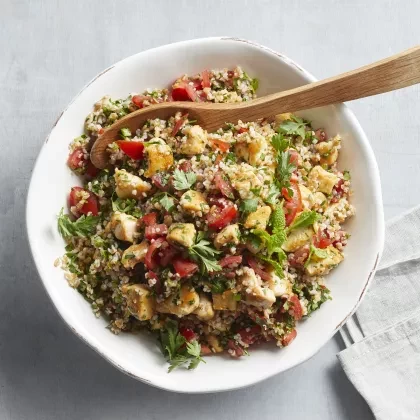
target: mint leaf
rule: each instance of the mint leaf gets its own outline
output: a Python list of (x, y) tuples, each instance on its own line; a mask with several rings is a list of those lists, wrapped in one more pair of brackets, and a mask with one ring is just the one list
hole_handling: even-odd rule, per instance
[(289, 232), (294, 229), (300, 228), (307, 227), (312, 225), (318, 220), (319, 216), (315, 211), (302, 211), (304, 212), (300, 213), (298, 217), (296, 217), (292, 224), (288, 227), (287, 231)]

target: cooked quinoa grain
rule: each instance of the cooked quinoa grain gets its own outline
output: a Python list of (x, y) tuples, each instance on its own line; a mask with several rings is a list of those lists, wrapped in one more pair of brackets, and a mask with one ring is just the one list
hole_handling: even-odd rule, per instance
[(58, 228), (66, 243), (66, 254), (53, 263), (64, 270), (69, 285), (79, 291), (90, 303), (95, 314), (108, 318), (113, 333), (146, 329), (156, 333), (171, 370), (183, 364), (194, 369), (206, 354), (226, 352), (235, 358), (247, 354), (249, 348), (263, 341), (272, 341), (280, 347), (288, 346), (297, 335), (296, 324), (331, 298), (324, 277), (344, 259), (343, 252), (349, 237), (342, 225), (355, 211), (349, 200), (351, 193), (350, 172), (338, 170), (337, 162), (341, 145), (340, 135), (329, 138), (323, 129), (313, 129), (310, 122), (289, 113), (249, 123), (233, 122), (210, 134), (186, 115), (178, 113), (167, 120), (150, 120), (134, 132), (127, 129), (121, 130), (121, 139), (108, 146), (110, 168), (99, 172), (89, 160), (90, 147), (106, 127), (125, 115), (139, 108), (170, 100), (237, 102), (255, 99), (258, 82), (240, 68), (230, 69), (205, 71), (195, 76), (182, 76), (168, 89), (156, 89), (115, 100), (107, 96), (98, 101), (85, 121), (85, 133), (71, 142), (68, 166), (81, 177), (84, 186), (71, 188), (69, 214), (59, 213)]

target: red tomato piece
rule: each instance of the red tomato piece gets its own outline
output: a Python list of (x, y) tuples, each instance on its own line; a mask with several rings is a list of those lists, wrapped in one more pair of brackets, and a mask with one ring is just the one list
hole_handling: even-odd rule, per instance
[(326, 141), (327, 139), (327, 135), (323, 129), (322, 128), (315, 130), (315, 136), (318, 140), (320, 142)]
[(142, 224), (146, 225), (144, 226), (149, 226), (156, 225), (157, 223), (157, 214), (156, 212), (152, 212), (143, 216), (141, 219)]
[(174, 101), (199, 101), (199, 98), (196, 91), (194, 87), (187, 82), (182, 81), (174, 84), (173, 87), (172, 93), (172, 97)]
[(146, 255), (145, 259), (145, 263), (146, 267), (150, 270), (155, 270), (158, 266), (158, 264), (156, 260), (155, 255), (156, 250), (160, 248), (165, 241), (164, 238), (158, 238), (152, 242), (149, 246)]
[(261, 327), (258, 325), (254, 325), (254, 326), (242, 329), (237, 333), (241, 336), (241, 341), (246, 344), (250, 345), (256, 342), (260, 338), (261, 334)]
[(101, 135), (103, 134), (105, 130), (102, 128), (100, 130), (99, 128), (98, 134)]
[(174, 136), (177, 134), (188, 119), (188, 113), (187, 113), (183, 115), (178, 119), (175, 124), (172, 131), (172, 136)]
[(82, 148), (77, 148), (70, 154), (68, 158), (67, 163), (70, 168), (70, 169), (75, 170), (83, 168), (84, 165), (86, 161), (84, 155)]
[(184, 327), (180, 327), (179, 329), (179, 333), (186, 339), (186, 341), (190, 342), (196, 339), (196, 336), (193, 330), (189, 328)]
[(229, 198), (233, 199), (234, 197), (234, 191), (230, 184), (223, 176), (220, 172), (217, 172), (214, 177), (214, 181), (216, 186), (221, 192), (223, 195)]
[(287, 227), (292, 223), (296, 216), (296, 214), (302, 210), (302, 202), (300, 190), (296, 182), (291, 183), (290, 189), (294, 192), (292, 197), (289, 196), (287, 189), (283, 188), (282, 190), (282, 194), (286, 200), (285, 206), (286, 210), (286, 216), (285, 214), (286, 222)]
[(213, 145), (217, 147), (220, 151), (224, 153), (228, 151), (230, 147), (230, 144), (221, 140), (217, 139), (212, 139), (211, 141)]
[(71, 207), (76, 206), (79, 202), (81, 200), (80, 193), (83, 191), (89, 194), (85, 204), (79, 209), (78, 208), (78, 213), (85, 215), (87, 215), (90, 213), (94, 216), (98, 215), (98, 202), (96, 196), (92, 193), (80, 187), (72, 187), (70, 192), (69, 199), (69, 203)]
[(162, 293), (163, 292), (162, 288), (162, 284), (159, 277), (158, 276), (155, 272), (151, 271), (148, 272), (148, 277), (155, 280), (155, 283), (153, 287), (156, 292), (158, 295)]
[(187, 277), (195, 273), (198, 269), (199, 268), (197, 264), (189, 260), (182, 258), (177, 258), (172, 261), (175, 270), (178, 275), (182, 278)]
[(321, 230), (319, 229), (313, 239), (313, 243), (316, 248), (324, 249), (331, 245), (332, 241), (328, 234), (326, 230)]
[(149, 97), (142, 95), (135, 95), (132, 97), (132, 101), (139, 109), (143, 108), (143, 102)]
[(133, 159), (136, 160), (142, 160), (144, 157), (144, 144), (143, 142), (133, 141), (124, 140), (120, 140), (116, 142), (121, 150), (128, 156)]
[(242, 263), (243, 256), (242, 258), (241, 254), (240, 256), (227, 256), (222, 259), (219, 261), (219, 265), (223, 268), (224, 267), (229, 267), (233, 268), (236, 267)]
[(293, 252), (293, 253), (289, 254), (288, 259), (289, 264), (294, 267), (302, 267), (306, 261), (309, 255), (310, 250), (310, 246), (308, 245), (304, 245)]
[(238, 133), (241, 134), (247, 132), (248, 132), (248, 128), (242, 127), (240, 129), (239, 127)]
[(303, 315), (303, 312), (301, 304), (297, 295), (292, 295), (289, 299), (289, 303), (291, 303), (291, 307), (289, 309), (289, 314), (294, 317), (294, 319), (298, 321), (298, 320), (302, 319)]
[(209, 346), (205, 344), (201, 344), (201, 350), (200, 355), (205, 356), (212, 354), (212, 352)]
[(234, 76), (234, 72), (231, 70), (230, 69), (227, 73), (228, 77), (231, 78)]
[(331, 200), (332, 203), (338, 202), (340, 198), (344, 195), (344, 181), (343, 179), (339, 179), (339, 180), (333, 188), (333, 196)]
[(85, 171), (85, 177), (89, 180), (90, 180), (96, 177), (100, 171), (100, 169), (99, 169), (93, 165), (93, 163), (89, 160), (87, 163)]
[(242, 348), (237, 344), (236, 344), (234, 340), (230, 339), (231, 340), (228, 340), (227, 346), (230, 351), (229, 352), (230, 356), (235, 357), (233, 358), (238, 358), (244, 355), (244, 352)]
[(249, 265), (254, 271), (257, 274), (264, 280), (268, 281), (271, 280), (271, 276), (266, 272), (261, 267), (255, 258), (251, 256), (247, 256), (247, 261)]
[(201, 84), (203, 89), (205, 88), (209, 88), (211, 87), (210, 78), (210, 73), (208, 70), (204, 70), (201, 74), (202, 82)]
[(159, 252), (160, 260), (160, 265), (164, 267), (168, 266), (172, 260), (178, 253), (178, 251), (174, 248), (169, 245), (167, 247), (162, 249), (163, 250)]
[(298, 152), (294, 149), (289, 149), (288, 152), (290, 156), (290, 163), (291, 163), (297, 167), (298, 167), (299, 163), (299, 160), (300, 156)]
[(155, 185), (159, 190), (163, 191), (167, 191), (169, 189), (168, 180), (162, 173), (157, 173), (152, 176), (151, 180), (154, 186)]
[(186, 160), (179, 164), (178, 168), (180, 171), (187, 172), (191, 172), (192, 168), (192, 165), (190, 160)]
[(213, 206), (207, 216), (208, 227), (216, 230), (221, 229), (230, 224), (230, 223), (237, 215), (237, 210), (234, 205), (234, 204), (226, 200), (229, 204), (224, 207)]
[(282, 345), (285, 346), (289, 345), (289, 344), (296, 338), (297, 334), (296, 328), (289, 333), (284, 336), (282, 341)]
[(155, 239), (162, 236), (166, 236), (168, 232), (168, 227), (164, 224), (154, 224), (156, 225), (151, 225), (146, 227), (145, 232), (145, 236), (147, 240)]

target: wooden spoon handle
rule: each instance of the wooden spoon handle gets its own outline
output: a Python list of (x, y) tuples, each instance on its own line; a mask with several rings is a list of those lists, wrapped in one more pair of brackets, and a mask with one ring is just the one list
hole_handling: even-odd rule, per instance
[(334, 77), (286, 91), (258, 98), (249, 103), (239, 107), (238, 112), (238, 119), (246, 120), (250, 117), (254, 119), (283, 112), (302, 110), (356, 99), (383, 93), (412, 85), (420, 82), (420, 46), (416, 46), (398, 54), (352, 71), (347, 72)]

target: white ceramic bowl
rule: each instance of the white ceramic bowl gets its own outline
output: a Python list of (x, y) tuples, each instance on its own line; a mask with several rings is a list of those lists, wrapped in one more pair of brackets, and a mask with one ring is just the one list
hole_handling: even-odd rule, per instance
[(293, 88), (316, 79), (291, 60), (269, 49), (247, 41), (230, 38), (208, 38), (177, 43), (142, 52), (125, 59), (102, 72), (83, 88), (57, 120), (40, 153), (34, 169), (27, 199), (27, 230), (32, 253), (43, 284), (62, 318), (79, 337), (115, 366), (135, 378), (157, 387), (179, 392), (200, 393), (231, 390), (253, 384), (297, 365), (315, 354), (344, 323), (357, 307), (375, 270), (383, 247), (384, 227), (379, 173), (374, 155), (363, 131), (353, 114), (343, 104), (305, 111), (300, 114), (313, 121), (314, 127), (324, 127), (329, 134), (340, 133), (343, 139), (339, 167), (351, 170), (354, 193), (352, 200), (358, 214), (346, 225), (352, 236), (345, 251), (345, 261), (327, 277), (327, 283), (332, 291), (333, 300), (326, 303), (308, 319), (298, 325), (298, 338), (288, 347), (281, 350), (272, 345), (252, 350), (251, 356), (235, 360), (228, 357), (211, 357), (195, 371), (179, 369), (170, 374), (154, 338), (149, 335), (113, 334), (106, 328), (106, 320), (95, 318), (90, 307), (78, 292), (68, 286), (61, 269), (53, 267), (54, 260), (64, 253), (64, 243), (56, 230), (56, 215), (66, 203), (68, 190), (80, 181), (66, 166), (69, 141), (82, 133), (84, 118), (91, 110), (94, 103), (105, 94), (118, 98), (146, 88), (167, 86), (182, 73), (194, 74), (204, 69), (230, 67), (240, 64), (250, 75), (260, 78), (260, 95)]

